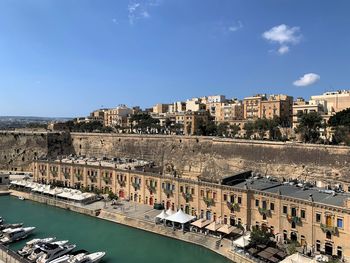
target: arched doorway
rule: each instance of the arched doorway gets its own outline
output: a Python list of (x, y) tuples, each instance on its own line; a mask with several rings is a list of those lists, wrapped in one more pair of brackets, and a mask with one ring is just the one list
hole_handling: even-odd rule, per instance
[(137, 202), (137, 194), (134, 194), (134, 202)]
[(152, 207), (154, 203), (153, 198), (154, 197), (150, 197), (149, 202), (149, 203)]
[(168, 210), (170, 207), (170, 201), (167, 201), (166, 204), (166, 209)]
[(290, 237), (291, 241), (297, 241), (297, 233), (293, 232), (291, 232)]
[(330, 243), (325, 243), (325, 254), (328, 255), (332, 256), (333, 254), (333, 245)]
[(122, 190), (119, 191), (119, 196), (120, 198), (124, 198), (124, 191)]
[(186, 205), (185, 208), (185, 212), (186, 214), (190, 214), (190, 209), (188, 205)]

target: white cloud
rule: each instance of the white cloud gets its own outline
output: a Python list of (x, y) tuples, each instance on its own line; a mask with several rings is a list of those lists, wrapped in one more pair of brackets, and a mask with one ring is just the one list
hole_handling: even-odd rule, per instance
[(229, 25), (228, 31), (233, 32), (235, 32), (243, 28), (243, 25), (241, 21), (238, 21), (238, 22), (230, 26)]
[(162, 0), (139, 0), (138, 2), (130, 1), (128, 7), (128, 17), (130, 25), (134, 24), (139, 20), (143, 19), (147, 19), (151, 17), (150, 10), (152, 8), (159, 6), (162, 2)]
[(288, 53), (290, 50), (289, 45), (294, 44), (294, 45), (299, 43), (302, 37), (299, 27), (289, 27), (288, 25), (282, 24), (277, 26), (273, 27), (269, 30), (264, 32), (262, 35), (263, 38), (272, 43), (276, 43), (280, 45), (278, 49), (278, 53), (282, 55)]
[(115, 24), (118, 24), (118, 22), (116, 18), (112, 18), (112, 22)]
[(282, 55), (288, 53), (289, 51), (289, 47), (285, 45), (283, 45), (278, 49), (278, 53)]
[(311, 85), (317, 82), (320, 78), (321, 77), (317, 74), (313, 73), (309, 73), (304, 75), (293, 83), (295, 86), (302, 87)]

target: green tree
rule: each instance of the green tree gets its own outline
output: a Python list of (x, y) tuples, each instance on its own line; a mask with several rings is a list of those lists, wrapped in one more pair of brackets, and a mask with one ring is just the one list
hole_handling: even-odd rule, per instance
[(335, 114), (335, 115), (331, 116), (328, 122), (329, 126), (330, 126), (334, 129), (333, 143), (340, 144), (338, 143), (343, 143), (347, 145), (350, 145), (350, 108), (347, 109), (342, 111)]
[(253, 134), (254, 134), (255, 130), (255, 126), (254, 122), (248, 121), (248, 122), (244, 124), (245, 136), (245, 138), (250, 139)]
[(318, 113), (314, 112), (311, 112), (306, 114), (302, 114), (298, 116), (300, 118), (298, 127), (296, 128), (296, 132), (301, 135), (302, 138), (304, 142), (309, 142), (313, 143), (317, 142), (320, 136), (320, 134), (319, 130), (322, 126), (322, 118)]
[(228, 122), (224, 122), (217, 125), (217, 135), (220, 136), (228, 137), (229, 133), (230, 133), (229, 130), (229, 124)]
[(154, 119), (153, 117), (146, 113), (139, 113), (131, 116), (130, 121), (132, 123), (136, 123), (134, 127), (134, 128), (139, 129), (143, 132), (145, 132), (149, 129), (154, 128), (160, 129), (159, 121), (158, 119)]
[(240, 125), (233, 124), (235, 125), (230, 125), (229, 127), (230, 131), (230, 135), (231, 137), (235, 137), (241, 129), (239, 126)]
[(271, 237), (273, 237), (273, 235), (269, 232), (268, 232), (266, 228), (261, 228), (253, 227), (253, 229), (251, 232), (250, 240), (252, 245), (254, 246), (261, 245), (261, 244), (268, 245), (270, 242), (271, 244)]

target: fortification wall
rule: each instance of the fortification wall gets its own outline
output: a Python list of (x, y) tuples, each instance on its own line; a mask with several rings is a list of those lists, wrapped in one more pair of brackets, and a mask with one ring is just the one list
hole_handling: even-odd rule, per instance
[(350, 148), (330, 146), (252, 141), (234, 140), (205, 137), (153, 136), (84, 133), (46, 133), (24, 132), (0, 132), (0, 170), (28, 170), (33, 159), (37, 156), (46, 155), (50, 157), (55, 157), (62, 154), (79, 154), (98, 157), (125, 157), (152, 160), (164, 167), (165, 170), (174, 170), (181, 175), (200, 175), (210, 178), (219, 178), (243, 170), (252, 170), (263, 174), (302, 178), (313, 177), (319, 177), (346, 180), (350, 181)]
[(168, 169), (174, 168), (178, 174), (196, 174), (211, 178), (217, 178), (244, 170), (252, 170), (264, 174), (304, 178), (311, 176), (328, 177), (334, 179), (340, 178), (343, 180), (350, 179), (350, 172), (348, 168), (350, 163), (350, 148), (330, 146), (267, 142), (235, 140), (204, 137), (156, 136), (104, 134), (86, 134), (72, 133), (72, 146), (75, 152), (89, 156), (119, 156), (152, 160)]

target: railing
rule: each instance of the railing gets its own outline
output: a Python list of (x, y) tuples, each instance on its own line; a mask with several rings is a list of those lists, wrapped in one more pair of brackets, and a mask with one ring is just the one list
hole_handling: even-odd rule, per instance
[(63, 175), (65, 179), (68, 179), (70, 177), (70, 173), (64, 172)]
[(149, 191), (154, 193), (155, 191), (156, 193), (156, 186), (149, 184), (151, 185), (147, 185), (147, 187)]
[(266, 208), (259, 207), (259, 209), (258, 209), (260, 214), (263, 215), (267, 216), (271, 216), (271, 211)]
[(121, 180), (118, 180), (118, 184), (122, 187), (124, 187), (126, 185), (125, 181)]
[(227, 205), (230, 210), (234, 211), (238, 211), (240, 207), (238, 203), (235, 203), (227, 202)]
[(140, 189), (140, 184), (138, 183), (133, 182), (132, 185), (134, 188), (136, 190)]
[(110, 177), (103, 177), (103, 182), (104, 180), (105, 184), (111, 184), (111, 180), (112, 181)]
[(205, 197), (204, 196), (203, 200), (207, 206), (208, 207), (216, 205), (215, 204), (215, 202), (213, 198)]
[(58, 176), (58, 172), (56, 171), (51, 171), (51, 173), (53, 177), (57, 177)]
[(337, 234), (338, 232), (338, 228), (333, 226), (330, 226), (326, 224), (320, 224), (320, 226), (321, 228), (324, 233), (329, 232), (333, 235)]
[(288, 215), (287, 218), (290, 223), (294, 222), (296, 224), (300, 224), (301, 222), (301, 218), (297, 216), (294, 216)]
[(186, 203), (187, 203), (192, 200), (192, 195), (189, 193), (184, 193), (186, 192), (182, 193), (184, 200), (185, 198)]
[(76, 177), (78, 181), (81, 181), (83, 177), (81, 174), (75, 174), (75, 178)]
[(90, 175), (89, 178), (91, 182), (96, 182), (97, 181), (97, 177), (93, 175)]
[(167, 195), (172, 195), (173, 194), (173, 190), (169, 188), (163, 188), (163, 192)]

